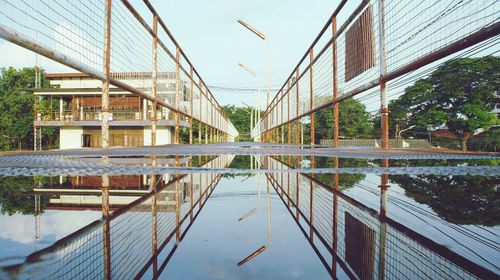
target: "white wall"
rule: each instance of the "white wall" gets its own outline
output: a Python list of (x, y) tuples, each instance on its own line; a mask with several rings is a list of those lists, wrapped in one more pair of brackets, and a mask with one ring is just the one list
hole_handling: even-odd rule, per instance
[(81, 148), (81, 139), (83, 132), (83, 128), (81, 127), (61, 127), (60, 130), (60, 149), (66, 149)]
[[(156, 138), (156, 144), (159, 145), (172, 144), (173, 142), (173, 128), (161, 127), (157, 127)], [(150, 146), (151, 144), (151, 127), (145, 127), (144, 130), (144, 146)]]

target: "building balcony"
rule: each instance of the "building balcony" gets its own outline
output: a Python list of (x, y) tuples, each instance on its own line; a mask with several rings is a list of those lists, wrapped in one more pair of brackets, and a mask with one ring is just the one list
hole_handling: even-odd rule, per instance
[[(36, 115), (35, 125), (42, 126), (54, 126), (58, 127), (67, 126), (101, 126), (103, 115), (102, 110), (74, 110), (72, 111), (59, 111), (46, 114), (38, 112)], [(151, 126), (152, 112), (117, 110), (110, 110), (108, 117), (110, 126)], [(158, 126), (175, 126), (175, 113), (169, 110), (162, 111), (158, 110), (156, 118)], [(189, 121), (187, 117), (180, 115), (180, 126), (189, 127)]]

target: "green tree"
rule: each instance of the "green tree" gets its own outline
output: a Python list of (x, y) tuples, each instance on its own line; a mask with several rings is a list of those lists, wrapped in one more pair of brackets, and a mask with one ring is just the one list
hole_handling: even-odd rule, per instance
[[(34, 88), (35, 84), (35, 68), (24, 68), (17, 70), (11, 67), (8, 68), (0, 68), (0, 150), (25, 149), (29, 149), (33, 147), (34, 96), (30, 89)], [(41, 132), (45, 139), (45, 144), (53, 144), (52, 140), (56, 132), (55, 128), (46, 128)], [(49, 81), (42, 75), (41, 87), (50, 87)], [(49, 107), (50, 103), (44, 102), (39, 109), (43, 109)]]
[(461, 140), (462, 149), (467, 151), (467, 143), (469, 139), (477, 129), (482, 128), (487, 129), (497, 121), (495, 115), (491, 112), (499, 96), (500, 84), (500, 57), (488, 56), (480, 58), (461, 58), (448, 61), (435, 70), (429, 77), (418, 81), (413, 85), (406, 88), (404, 94), (390, 104), (392, 129), (397, 123), (402, 127), (408, 127), (415, 125), (417, 129), (422, 129), (429, 125), (433, 127), (445, 126)]
[(239, 135), (235, 141), (252, 141), (250, 134), (250, 124), (251, 116), (248, 108), (237, 107), (233, 105), (224, 105), (226, 106), (221, 106), (239, 133)]
[[(366, 111), (366, 107), (360, 102), (351, 98), (340, 102), (339, 109), (339, 132), (340, 136), (348, 138), (370, 138), (373, 134), (373, 126), (370, 114)], [(333, 110), (331, 106), (316, 113), (315, 122), (316, 139), (333, 139)]]

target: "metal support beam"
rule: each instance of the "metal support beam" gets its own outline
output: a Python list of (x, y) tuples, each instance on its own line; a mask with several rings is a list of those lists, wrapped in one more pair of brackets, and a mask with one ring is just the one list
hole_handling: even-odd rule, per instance
[(102, 115), (101, 133), (102, 143), (102, 148), (106, 148), (109, 147), (109, 117), (108, 119), (109, 111), (109, 96), (110, 74), (110, 50), (111, 28), (111, 0), (106, 0), (106, 9), (105, 13), (106, 19), (104, 49), (104, 69), (105, 79), (102, 84), (102, 107), (101, 111)]
[[(299, 114), (299, 107), (300, 109), (299, 103), (300, 105), (299, 96), (299, 81), (298, 79), (300, 75), (299, 69), (297, 66), (296, 71), (296, 78), (295, 82), (296, 92), (296, 116), (300, 115)], [(296, 122), (296, 144), (299, 144), (300, 142), (300, 128), (301, 124), (300, 122), (300, 118), (298, 118)]]
[(154, 100), (152, 105), (151, 126), (151, 145), (154, 146), (156, 145), (157, 119), (157, 88), (158, 90), (157, 83), (157, 78), (158, 56), (158, 38), (157, 34), (158, 26), (158, 18), (155, 14), (153, 17), (153, 58), (152, 81), (152, 91)]
[(175, 122), (174, 143), (175, 144), (179, 144), (179, 125), (180, 117), (179, 113), (180, 107), (180, 96), (181, 86), (180, 67), (180, 49), (178, 46), (176, 49), (176, 54), (177, 74), (177, 80), (176, 95), (175, 99), (176, 103)]
[[(310, 51), (310, 63), (309, 68), (310, 74), (309, 72), (310, 82), (310, 110), (312, 111), (314, 107), (314, 89), (313, 82), (314, 84), (313, 73), (314, 75), (313, 69), (314, 69), (313, 65), (314, 59), (313, 48), (311, 48)], [(310, 137), (311, 143), (310, 143), (313, 148), (315, 144), (315, 115), (314, 110), (311, 114), (310, 123), (310, 131), (311, 135)]]
[(380, 68), (380, 89), (381, 111), (381, 148), (385, 149), (389, 148), (389, 124), (388, 113), (389, 115), (388, 102), (386, 92), (386, 81), (382, 78), (387, 75), (386, 54), (385, 36), (384, 11), (384, 0), (378, 0), (379, 12), (378, 19), (379, 17), (379, 38), (380, 62), (379, 60)]
[(332, 34), (333, 38), (335, 38), (332, 42), (332, 53), (333, 83), (333, 141), (333, 147), (339, 147), (339, 113), (338, 90), (338, 76), (337, 53), (337, 39), (336, 41), (337, 36), (336, 17), (332, 17)]
[(193, 90), (194, 86), (193, 73), (193, 68), (191, 65), (190, 70), (190, 93), (189, 97), (190, 101), (190, 110), (189, 129), (189, 144), (192, 144), (193, 142)]

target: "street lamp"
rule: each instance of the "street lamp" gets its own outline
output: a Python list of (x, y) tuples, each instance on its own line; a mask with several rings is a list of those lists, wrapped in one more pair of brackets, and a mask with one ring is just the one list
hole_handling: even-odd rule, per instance
[[(241, 266), (254, 258), (259, 255), (272, 245), (272, 232), (271, 215), (271, 211), (270, 192), (269, 181), (266, 181), (267, 185), (267, 222), (268, 236), (268, 240), (267, 244), (263, 245), (246, 257), (236, 265)], [(251, 215), (257, 210), (255, 208), (255, 211), (253, 209), (239, 220), (240, 221)], [(260, 202), (260, 183), (259, 185), (259, 204)], [(260, 182), (260, 172), (258, 175), (258, 182)]]
[[(261, 39), (268, 42), (268, 69), (267, 86), (266, 107), (266, 111), (269, 106), (270, 90), (271, 69), (271, 42), (269, 38), (265, 36), (265, 34), (259, 31), (240, 19), (237, 19), (237, 22), (259, 37)], [(259, 106), (259, 110), (261, 109)], [(259, 129), (259, 133), (260, 135), (260, 131)]]
[(256, 72), (250, 68), (243, 64), (239, 63), (237, 64), (248, 73), (257, 79), (258, 83), (258, 102), (257, 106), (258, 108), (257, 112), (256, 121), (258, 125), (258, 137), (260, 137), (260, 133), (261, 109), (261, 88), (260, 79), (258, 79)]

